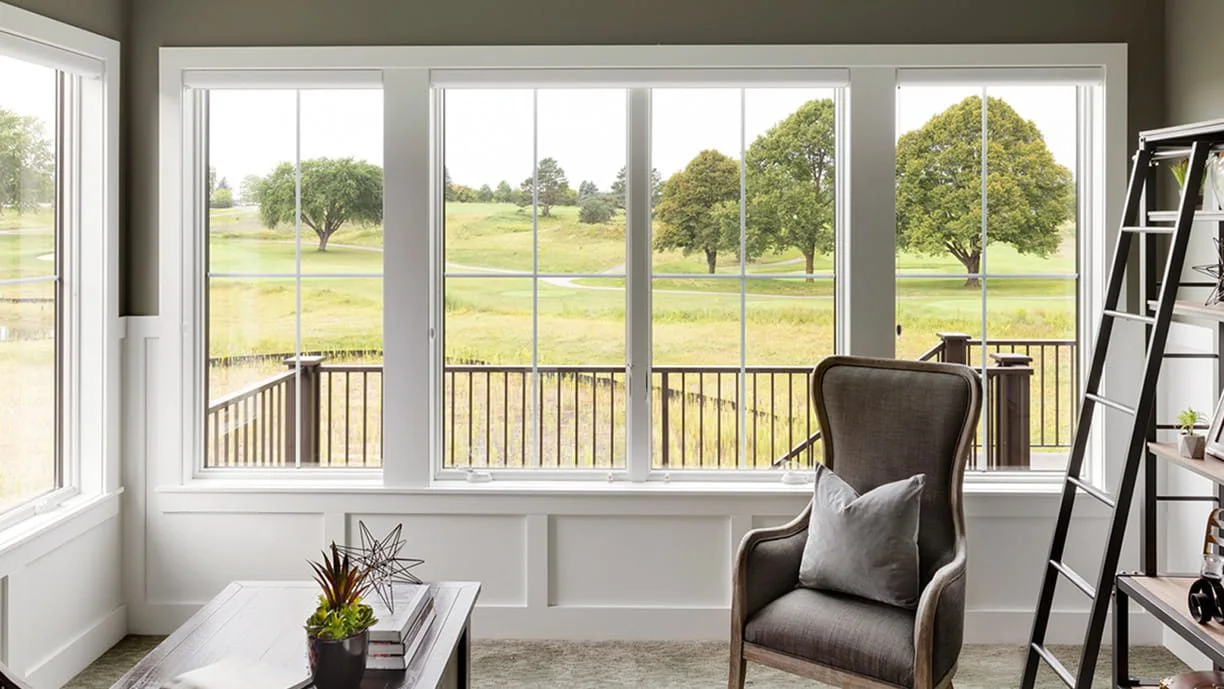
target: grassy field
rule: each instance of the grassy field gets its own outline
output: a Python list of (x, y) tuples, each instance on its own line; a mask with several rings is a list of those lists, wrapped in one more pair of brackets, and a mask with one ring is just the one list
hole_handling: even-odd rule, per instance
[[(623, 366), (625, 351), (624, 244), (623, 216), (600, 226), (577, 223), (575, 208), (555, 207), (551, 217), (538, 219), (540, 271), (608, 277), (552, 278), (539, 281), (537, 324), (532, 322), (533, 279), (499, 276), (508, 271), (530, 271), (533, 263), (532, 219), (530, 213), (507, 204), (448, 204), (445, 253), (449, 273), (481, 274), (481, 277), (449, 277), (445, 284), (446, 356), (453, 361), (479, 361), (496, 365), (530, 365), (533, 326), (540, 334), (539, 365)], [(508, 372), (504, 377), (446, 380), (447, 428), (457, 428), (446, 454), (458, 464), (512, 462), (538, 437), (545, 463), (623, 464), (623, 426), (607, 415), (615, 401), (616, 384), (566, 378), (565, 375), (541, 377), (536, 400), (523, 399), (532, 386)], [(212, 212), (210, 270), (210, 354), (216, 358), (293, 351), (295, 314), (297, 313), (294, 279), (222, 277), (226, 273), (294, 273), (299, 258), (291, 229), (265, 230), (252, 207)], [(381, 350), (382, 281), (381, 228), (345, 228), (331, 242), (328, 252), (315, 251), (314, 237), (308, 231), (301, 244), (303, 350)], [(811, 366), (833, 351), (833, 280), (802, 278), (803, 259), (797, 251), (765, 255), (747, 265), (745, 359), (750, 366)], [(740, 355), (739, 284), (706, 276), (703, 258), (674, 252), (656, 252), (654, 272), (676, 276), (654, 280), (652, 324), (655, 366), (737, 365)], [(965, 287), (962, 266), (950, 256), (897, 255), (898, 272), (923, 276), (898, 279), (898, 322), (904, 327), (897, 341), (898, 356), (914, 358), (938, 342), (936, 332), (961, 331), (980, 338), (981, 290)], [(988, 282), (987, 324), (992, 339), (1073, 339), (1075, 331), (1074, 281), (1016, 278)], [(671, 438), (673, 457), (736, 457), (736, 417), (731, 379), (669, 380), (673, 418), (689, 409), (706, 421), (707, 414), (688, 397), (700, 387), (711, 426)], [(1058, 254), (1045, 258), (1020, 255), (1006, 245), (988, 247), (987, 261), (992, 273), (1073, 273), (1076, 265), (1070, 238)], [(286, 369), (279, 362), (217, 367), (209, 377), (212, 397), (232, 392)], [(1051, 374), (1034, 381), (1034, 398), (1062, 396), (1063, 405), (1073, 403), (1069, 353), (1065, 361), (1049, 364)], [(806, 407), (787, 407), (794, 414), (781, 438), (756, 451), (760, 457), (778, 455), (778, 448), (806, 425)], [(541, 408), (540, 428), (529, 429), (522, 422), (524, 406)], [(740, 270), (734, 254), (722, 254), (719, 273), (734, 274)], [(1047, 425), (1067, 424), (1065, 412), (1056, 419), (1051, 403), (1044, 418)], [(816, 272), (831, 272), (831, 257), (817, 257)], [(661, 381), (656, 378), (656, 418), (663, 408)], [(376, 277), (334, 278), (327, 273), (370, 274)], [(1060, 385), (1054, 384), (1053, 366), (1060, 370)]]
[[(595, 277), (544, 279), (538, 283), (538, 320), (532, 323), (533, 280), (497, 274), (533, 268), (532, 215), (509, 204), (449, 204), (444, 251), (449, 273), (477, 273), (491, 277), (451, 277), (445, 281), (446, 356), (453, 361), (479, 361), (502, 366), (531, 364), (533, 327), (539, 331), (539, 365), (621, 366), (620, 374), (544, 373), (535, 387), (523, 374), (455, 376), (445, 381), (446, 458), (452, 464), (521, 464), (532, 442), (539, 443), (542, 465), (617, 466), (624, 465), (625, 251), (623, 216), (598, 226), (577, 223), (576, 208), (559, 207), (539, 222), (539, 270)], [(333, 238), (328, 252), (316, 252), (312, 232), (302, 238), (300, 298), (293, 278), (225, 277), (237, 273), (295, 273), (299, 256), (291, 228), (262, 229), (254, 207), (212, 211), (209, 244), (209, 351), (211, 357), (237, 357), (294, 351), (296, 315), (300, 312), (303, 350), (353, 351), (382, 350), (382, 227), (346, 227)], [(666, 445), (671, 466), (734, 466), (741, 443), (759, 467), (811, 430), (801, 374), (753, 377), (741, 391), (734, 373), (708, 373), (664, 380), (655, 372), (654, 417), (669, 411), (669, 437), (656, 425), (656, 465)], [(0, 286), (0, 369), (16, 403), (8, 415), (15, 431), (1, 437), (0, 508), (52, 488), (53, 400), (46, 385), (53, 361), (51, 287), (47, 282)], [(740, 360), (740, 288), (737, 281), (708, 278), (702, 256), (660, 251), (653, 256), (654, 282), (652, 322), (655, 366), (734, 366)], [(759, 257), (746, 267), (747, 281), (745, 359), (750, 366), (810, 367), (833, 350), (833, 280), (803, 280), (801, 254), (789, 251)], [(897, 280), (898, 356), (914, 358), (938, 342), (936, 332), (961, 331), (980, 338), (981, 291), (964, 287), (963, 267), (949, 256), (928, 257), (899, 253), (897, 271), (921, 276)], [(1025, 278), (989, 281), (986, 311), (990, 338), (1024, 339), (1075, 338), (1074, 281)], [(378, 464), (381, 433), (381, 375), (347, 373), (321, 381), (322, 445), (335, 464)], [(0, 280), (53, 274), (53, 218), (48, 211), (0, 214)], [(288, 369), (283, 361), (263, 359), (209, 367), (209, 396), (214, 400), (247, 388)], [(1046, 258), (1019, 255), (1007, 246), (990, 246), (986, 257), (991, 273), (1070, 273), (1075, 271), (1073, 244), (1068, 237), (1061, 252)], [(1069, 435), (1066, 407), (1074, 404), (1069, 356), (1034, 381), (1033, 398), (1061, 399), (1060, 417), (1050, 403), (1043, 421)], [(719, 257), (718, 273), (738, 273), (736, 256), (727, 252)], [(381, 363), (376, 356), (349, 356), (328, 364)], [(540, 409), (535, 429), (524, 423), (524, 409)], [(832, 272), (832, 257), (817, 257), (816, 272)], [(750, 409), (741, 438), (738, 408)]]

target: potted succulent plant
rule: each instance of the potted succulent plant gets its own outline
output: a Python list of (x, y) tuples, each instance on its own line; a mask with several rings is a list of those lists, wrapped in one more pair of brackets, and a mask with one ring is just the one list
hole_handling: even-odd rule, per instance
[(1195, 432), (1195, 425), (1204, 422), (1206, 418), (1203, 413), (1197, 411), (1192, 408), (1187, 408), (1178, 415), (1178, 428), (1182, 431), (1178, 437), (1178, 448), (1181, 455), (1189, 458), (1202, 459), (1204, 455), (1206, 436)]
[(309, 650), (309, 663), (314, 686), (318, 689), (358, 689), (365, 670), (369, 639), (369, 629), (376, 621), (372, 608), (362, 602), (362, 596), (368, 588), (368, 570), (356, 563), (333, 542), (330, 547), (330, 554), (324, 550), (322, 562), (310, 562), (316, 580), (322, 589), (318, 607), (306, 622)]

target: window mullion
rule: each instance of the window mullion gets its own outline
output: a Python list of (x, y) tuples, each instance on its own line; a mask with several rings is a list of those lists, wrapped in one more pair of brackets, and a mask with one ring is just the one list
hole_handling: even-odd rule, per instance
[(627, 152), (625, 188), (626, 238), (626, 332), (629, 391), (627, 402), (627, 430), (626, 466), (631, 481), (645, 481), (650, 474), (652, 458), (652, 419), (651, 274), (651, 250), (650, 205), (651, 183), (650, 138), (651, 92), (646, 87), (627, 90)]

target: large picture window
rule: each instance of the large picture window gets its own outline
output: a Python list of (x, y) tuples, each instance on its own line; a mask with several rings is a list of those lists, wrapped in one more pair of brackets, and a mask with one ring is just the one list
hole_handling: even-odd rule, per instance
[(940, 46), (940, 65), (926, 65), (931, 52), (910, 47), (816, 47), (536, 49), (294, 49), (238, 55), (210, 49), (168, 49), (163, 56), (163, 156), (179, 170), (188, 196), (163, 188), (163, 220), (195, 231), (162, 234), (163, 276), (183, 291), (167, 303), (166, 319), (190, 325), (166, 356), (183, 360), (183, 422), (164, 431), (190, 479), (238, 469), (379, 469), (385, 485), (408, 489), (446, 480), (569, 479), (625, 481), (804, 479), (824, 454), (809, 390), (809, 373), (828, 355), (857, 354), (964, 363), (983, 376), (984, 410), (970, 468), (990, 485), (1045, 481), (1065, 464), (1080, 394), (1086, 325), (1099, 315), (1101, 271), (1117, 212), (1125, 137), (1124, 55), (1118, 46)]

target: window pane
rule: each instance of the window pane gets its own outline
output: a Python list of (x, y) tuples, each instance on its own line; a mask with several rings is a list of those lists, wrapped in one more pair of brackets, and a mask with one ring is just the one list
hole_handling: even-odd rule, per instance
[(293, 362), (295, 353), (295, 281), (290, 278), (212, 278), (209, 282), (208, 307), (208, 401), (204, 426), (205, 467), (263, 466), (276, 467), (294, 464), (296, 429), (293, 411), (296, 400)]
[(797, 456), (787, 467), (810, 466), (821, 457), (819, 442), (800, 447), (818, 428), (810, 406), (809, 375), (820, 360), (834, 352), (834, 285), (832, 279), (787, 279), (750, 279), (747, 283), (746, 318), (746, 407), (747, 467), (765, 469), (797, 447)]
[(898, 246), (897, 269), (899, 274), (977, 274), (980, 262), (982, 186), (981, 181), (981, 89), (973, 87), (905, 86), (897, 90), (897, 186)]
[(55, 275), (54, 207), (56, 154), (54, 132), (57, 98), (57, 75), (55, 70), (0, 56), (0, 279)]
[(5, 510), (58, 487), (56, 433), (56, 312), (55, 283), (49, 282), (0, 286), (0, 380), (5, 381), (6, 394), (5, 431), (0, 436), (0, 509)]
[[(209, 92), (208, 185), (206, 193), (209, 200), (208, 267), (210, 273), (291, 274), (296, 273), (294, 166), (296, 155), (296, 96), (293, 90), (215, 90)], [(261, 193), (269, 185), (268, 199), (261, 205)]]
[(710, 273), (727, 270), (738, 272), (738, 253), (740, 229), (740, 160), (743, 148), (742, 89), (653, 89), (652, 93), (651, 162), (661, 181), (661, 189), (651, 194), (657, 198), (653, 211), (653, 269), (655, 273)]
[(987, 89), (989, 147), (987, 158), (988, 182), (988, 243), (985, 253), (987, 274), (1072, 274), (1076, 272), (1076, 200), (1075, 177), (1077, 150), (1077, 93), (1074, 85), (991, 87)]
[[(991, 394), (990, 405), (1006, 405), (1028, 399), (1028, 435), (1010, 436), (1003, 425), (1011, 419), (1002, 411), (1012, 407), (996, 407), (992, 432), (1003, 435), (1004, 446), (996, 447), (992, 442), (987, 468), (1006, 470), (1027, 470), (1064, 471), (1070, 449), (1079, 405), (1076, 330), (1076, 281), (1071, 279), (988, 278), (987, 283), (987, 362), (990, 366)], [(1022, 449), (1025, 439), (1029, 448), (1027, 459)], [(1015, 428), (1023, 428), (1023, 418), (1017, 418)], [(1021, 451), (1010, 451), (1010, 446), (1020, 446)], [(1124, 323), (1120, 328), (1138, 327)]]
[(383, 238), (383, 95), (381, 89), (301, 90), (301, 252), (303, 273), (381, 273)]
[(60, 487), (58, 390), (61, 380), (57, 364), (57, 326), (58, 292), (55, 190), (57, 152), (54, 135), (57, 119), (57, 74), (55, 70), (0, 56), (0, 380), (5, 381), (7, 406), (0, 447), (0, 511), (4, 511)]
[(654, 467), (670, 469), (689, 468), (733, 468), (738, 465), (738, 420), (741, 338), (740, 298), (737, 280), (707, 279), (653, 279), (652, 309)]
[[(383, 279), (338, 278), (332, 279), (310, 278), (302, 281), (300, 386), (302, 391), (303, 466), (378, 467), (382, 461)], [(318, 417), (310, 419), (316, 408)]]
[(626, 92), (622, 89), (549, 89), (538, 91), (538, 111), (539, 270), (546, 273), (605, 273), (624, 276), (625, 259), (624, 177), (626, 148)]
[(535, 419), (538, 392), (532, 374), (533, 352), (533, 280), (529, 278), (449, 278), (445, 281), (443, 407), (443, 453), (445, 467), (489, 466), (523, 467), (538, 464), (534, 448), (539, 431)]
[(532, 90), (454, 90), (445, 92), (444, 127), (445, 216), (444, 238), (446, 271), (461, 273), (503, 270), (532, 271), (534, 259), (533, 217), (530, 188), (534, 162), (534, 98)]

